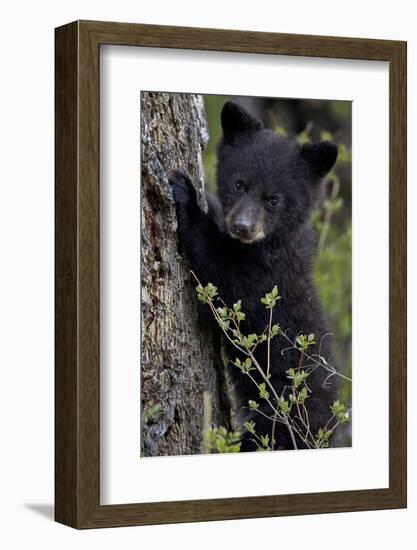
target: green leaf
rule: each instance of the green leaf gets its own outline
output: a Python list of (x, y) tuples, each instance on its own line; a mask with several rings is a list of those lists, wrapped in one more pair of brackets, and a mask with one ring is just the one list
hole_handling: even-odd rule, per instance
[(307, 387), (306, 389), (305, 385), (300, 392), (298, 396), (298, 402), (299, 404), (303, 404), (308, 397)]
[(244, 336), (243, 339), (243, 343), (246, 348), (246, 349), (250, 350), (257, 342), (258, 338), (257, 334), (249, 334), (248, 336)]
[(217, 289), (218, 288), (211, 283), (208, 283), (204, 290), (209, 298), (211, 299), (217, 295), (218, 294)]
[(255, 434), (255, 425), (256, 425), (254, 421), (246, 421), (244, 424), (245, 429), (250, 433)]
[(277, 300), (281, 299), (281, 297), (279, 296), (277, 287), (275, 286), (270, 293), (268, 293), (262, 298), (261, 299), (261, 303), (265, 305), (267, 310), (268, 309), (272, 309), (276, 304)]
[(316, 443), (317, 447), (322, 448), (327, 448), (329, 445), (329, 439), (332, 433), (332, 431), (320, 428), (316, 436)]
[(144, 418), (147, 423), (155, 418), (161, 409), (163, 404), (159, 403), (154, 404), (156, 405), (151, 406), (147, 409), (145, 410), (144, 414)]
[(227, 314), (227, 308), (225, 307), (218, 307), (216, 311), (222, 319), (226, 319), (228, 315)]
[(272, 336), (276, 336), (279, 332), (280, 327), (279, 326), (278, 324), (273, 324), (271, 328), (271, 332)]
[(312, 333), (307, 336), (303, 334), (298, 335), (295, 339), (296, 344), (298, 344), (298, 348), (299, 348), (301, 352), (307, 350), (309, 346), (315, 345), (314, 334)]
[(208, 445), (211, 452), (223, 453), (240, 452), (241, 442), (239, 441), (240, 437), (240, 433), (236, 431), (228, 431), (225, 427), (221, 426), (220, 428), (212, 427), (203, 432), (203, 439)]
[(346, 406), (338, 400), (336, 401), (335, 401), (331, 407), (331, 409), (333, 413), (341, 424), (349, 421), (350, 420), (350, 416), (348, 412), (346, 410)]
[(333, 141), (333, 137), (331, 133), (328, 131), (322, 130), (320, 133), (320, 140), (323, 141)]
[(236, 318), (239, 322), (245, 320), (246, 316), (244, 315), (246, 314), (240, 311), (239, 310), (236, 314)]
[(280, 410), (284, 415), (288, 414), (289, 410), (289, 403), (282, 397), (280, 397), (279, 402), (278, 402)]
[(243, 366), (243, 371), (247, 373), (254, 369), (254, 367), (252, 367), (252, 362), (251, 358), (247, 357), (245, 361), (242, 366)]
[(267, 389), (266, 388), (266, 384), (264, 383), (260, 383), (259, 386), (259, 396), (264, 399), (268, 399), (269, 397), (269, 393)]
[(261, 443), (261, 445), (265, 448), (269, 448), (269, 435), (260, 435)]
[(276, 125), (275, 132), (280, 136), (287, 136), (287, 133), (284, 127), (278, 125), (277, 127)]

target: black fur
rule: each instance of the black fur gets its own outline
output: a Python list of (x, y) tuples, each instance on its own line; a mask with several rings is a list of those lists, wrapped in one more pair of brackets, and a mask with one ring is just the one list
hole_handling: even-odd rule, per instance
[[(229, 306), (241, 299), (246, 318), (241, 328), (246, 334), (263, 332), (267, 323), (268, 312), (259, 300), (277, 284), (281, 298), (274, 311), (274, 319), (292, 340), (300, 333), (314, 333), (318, 344), (327, 332), (311, 276), (313, 237), (310, 219), (313, 208), (321, 194), (320, 179), (332, 168), (337, 156), (337, 147), (329, 142), (301, 146), (294, 141), (278, 136), (272, 131), (262, 129), (261, 123), (245, 110), (233, 102), (226, 102), (222, 112), (223, 138), (218, 146), (217, 189), (218, 198), (208, 195), (209, 211), (206, 215), (198, 206), (193, 186), (187, 175), (180, 172), (173, 174), (170, 180), (176, 205), (180, 240), (193, 269), (203, 284), (210, 282), (218, 287), (219, 294)], [(306, 402), (313, 434), (330, 418), (330, 404), (335, 398), (334, 377), (330, 388), (322, 387), (327, 374), (319, 367), (307, 380), (312, 395)], [(289, 383), (286, 370), (298, 367), (300, 354), (293, 350), (282, 352), (289, 345), (281, 335), (271, 341), (272, 383), (279, 395)], [(246, 407), (249, 399), (262, 402), (252, 382), (235, 367), (230, 365), (231, 372), (240, 407)], [(258, 434), (271, 434), (271, 422), (256, 413), (247, 413), (244, 420), (253, 416)], [(286, 426), (278, 425), (276, 431), (277, 446), (281, 449), (293, 448)], [(330, 360), (329, 338), (322, 340), (321, 355)], [(259, 346), (258, 358), (262, 366), (266, 364), (266, 343)], [(245, 435), (241, 450), (255, 450), (255, 444)], [(227, 350), (232, 360), (238, 355), (232, 345)], [(318, 352), (318, 345), (309, 352)], [(298, 438), (298, 447), (304, 447)]]

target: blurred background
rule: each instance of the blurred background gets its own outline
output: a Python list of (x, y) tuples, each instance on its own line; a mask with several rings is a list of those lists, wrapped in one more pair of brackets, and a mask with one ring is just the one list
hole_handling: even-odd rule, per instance
[[(352, 233), (351, 214), (352, 173), (351, 140), (352, 103), (348, 101), (219, 96), (205, 95), (204, 99), (210, 139), (204, 154), (204, 163), (206, 178), (206, 184), (214, 193), (216, 189), (216, 146), (222, 134), (220, 122), (220, 112), (226, 100), (233, 99), (261, 119), (266, 127), (274, 130), (277, 134), (297, 139), (300, 143), (330, 140), (337, 144), (339, 149), (338, 159), (335, 166), (325, 179), (325, 198), (313, 215), (313, 222), (316, 233), (316, 253), (314, 267), (314, 278), (332, 336), (336, 370), (351, 378), (351, 322), (352, 314), (351, 251)], [(352, 402), (351, 393), (351, 382), (341, 378), (341, 390), (340, 399), (349, 406)]]

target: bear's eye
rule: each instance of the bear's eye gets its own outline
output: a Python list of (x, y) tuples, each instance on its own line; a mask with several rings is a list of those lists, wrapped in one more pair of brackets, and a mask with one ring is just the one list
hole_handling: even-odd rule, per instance
[(242, 191), (244, 188), (244, 182), (240, 179), (235, 182), (234, 187), (236, 191)]
[(276, 207), (278, 205), (280, 198), (277, 196), (272, 196), (267, 199), (267, 204), (272, 208)]

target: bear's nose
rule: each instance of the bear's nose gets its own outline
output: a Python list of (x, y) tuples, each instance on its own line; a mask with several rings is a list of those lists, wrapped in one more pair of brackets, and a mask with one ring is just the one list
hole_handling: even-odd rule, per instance
[(240, 237), (246, 237), (250, 235), (252, 233), (253, 229), (253, 225), (251, 221), (247, 218), (241, 217), (243, 218), (236, 218), (233, 223), (233, 230), (236, 235)]

